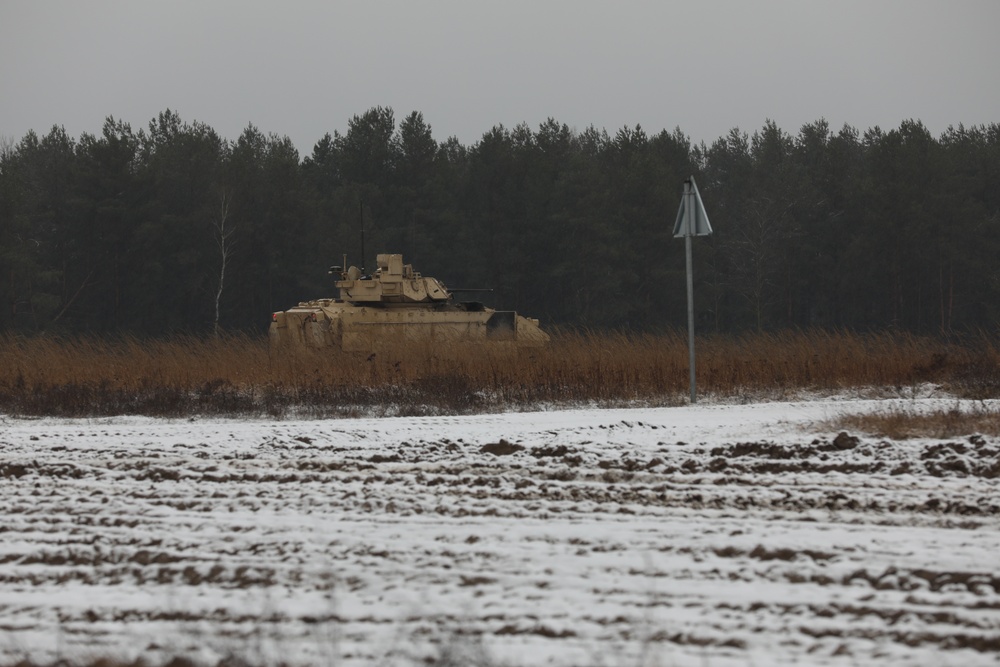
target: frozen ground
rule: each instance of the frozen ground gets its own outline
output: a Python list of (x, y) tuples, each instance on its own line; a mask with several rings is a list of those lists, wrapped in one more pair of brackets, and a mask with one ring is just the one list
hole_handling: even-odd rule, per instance
[[(145, 657), (155, 664), (179, 653), (213, 663), (232, 655), (256, 664), (417, 665), (434, 658), (450, 664), (537, 665), (971, 665), (997, 664), (1000, 642), (1000, 443), (990, 438), (893, 442), (826, 432), (819, 423), (843, 411), (875, 409), (887, 402), (847, 399), (626, 410), (582, 410), (455, 417), (298, 421), (160, 420), (156, 419), (44, 420), (0, 419), (0, 661)], [(915, 399), (909, 406), (942, 405), (942, 399)]]

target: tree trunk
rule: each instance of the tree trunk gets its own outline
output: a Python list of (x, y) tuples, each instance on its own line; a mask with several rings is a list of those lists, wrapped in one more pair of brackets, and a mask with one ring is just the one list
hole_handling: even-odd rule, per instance
[(232, 226), (227, 227), (228, 219), (228, 212), (231, 200), (231, 194), (224, 188), (220, 194), (220, 206), (218, 216), (214, 224), (216, 241), (220, 252), (220, 265), (218, 285), (215, 295), (214, 308), (213, 334), (218, 337), (220, 333), (220, 304), (224, 289), (226, 268), (233, 244), (232, 237), (235, 230)]

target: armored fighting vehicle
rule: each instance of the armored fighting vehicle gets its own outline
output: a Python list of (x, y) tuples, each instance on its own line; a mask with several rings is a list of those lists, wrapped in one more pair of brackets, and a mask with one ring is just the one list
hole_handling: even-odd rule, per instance
[(328, 298), (302, 302), (289, 310), (273, 313), (269, 331), (270, 344), (275, 348), (298, 349), (338, 348), (345, 351), (368, 352), (390, 341), (448, 343), (492, 343), (522, 346), (541, 346), (550, 339), (540, 328), (538, 320), (522, 316), (513, 311), (498, 311), (475, 301), (458, 302), (442, 282), (414, 271), (412, 265), (403, 263), (401, 254), (378, 254), (377, 269), (369, 276), (356, 267), (331, 267), (330, 272), (338, 278), (335, 284), (341, 293), (338, 299)]

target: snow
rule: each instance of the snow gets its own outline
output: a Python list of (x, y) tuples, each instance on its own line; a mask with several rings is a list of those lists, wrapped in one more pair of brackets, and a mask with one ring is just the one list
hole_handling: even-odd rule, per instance
[(920, 396), (903, 400), (836, 398), (736, 405), (709, 400), (685, 407), (563, 410), (471, 416), (299, 421), (121, 418), (74, 420), (0, 418), (0, 663), (142, 657), (155, 664), (181, 654), (210, 664), (232, 655), (256, 664), (415, 665), (430, 659), (517, 665), (853, 665), (870, 663), (968, 666), (995, 663), (1000, 649), (1000, 446), (994, 438), (887, 440), (856, 433), (843, 440), (825, 424), (837, 414), (902, 406), (912, 410), (962, 406), (956, 399)]

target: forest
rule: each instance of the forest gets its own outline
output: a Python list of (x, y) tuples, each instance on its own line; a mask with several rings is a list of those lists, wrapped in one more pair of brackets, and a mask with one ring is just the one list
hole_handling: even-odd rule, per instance
[(680, 129), (649, 134), (640, 127), (575, 130), (552, 118), (538, 126), (494, 127), (469, 147), (452, 137), (439, 142), (419, 111), (397, 121), (392, 108), (376, 107), (350, 119), (346, 131), (322, 136), (303, 158), (289, 139), (249, 125), (235, 141), (167, 109), (140, 130), (110, 116), (99, 133), (70, 137), (63, 127), (0, 141), (0, 333), (117, 334), (158, 337), (177, 333), (264, 332), (272, 313), (307, 299), (336, 296), (328, 268), (343, 261), (372, 268), (377, 252), (401, 252), (417, 271), (440, 278), (451, 288), (491, 288), (490, 305), (517, 310), (548, 325), (593, 331), (665, 332), (686, 326), (684, 242), (671, 233), (686, 178), (694, 174), (715, 234), (694, 239), (695, 309), (700, 334), (798, 330), (898, 331), (932, 336), (997, 330), (1000, 318), (1000, 125), (951, 127), (937, 138), (918, 120), (904, 120), (897, 129), (832, 129), (822, 118), (791, 134), (770, 121), (751, 133), (736, 128), (711, 143), (694, 144)]

